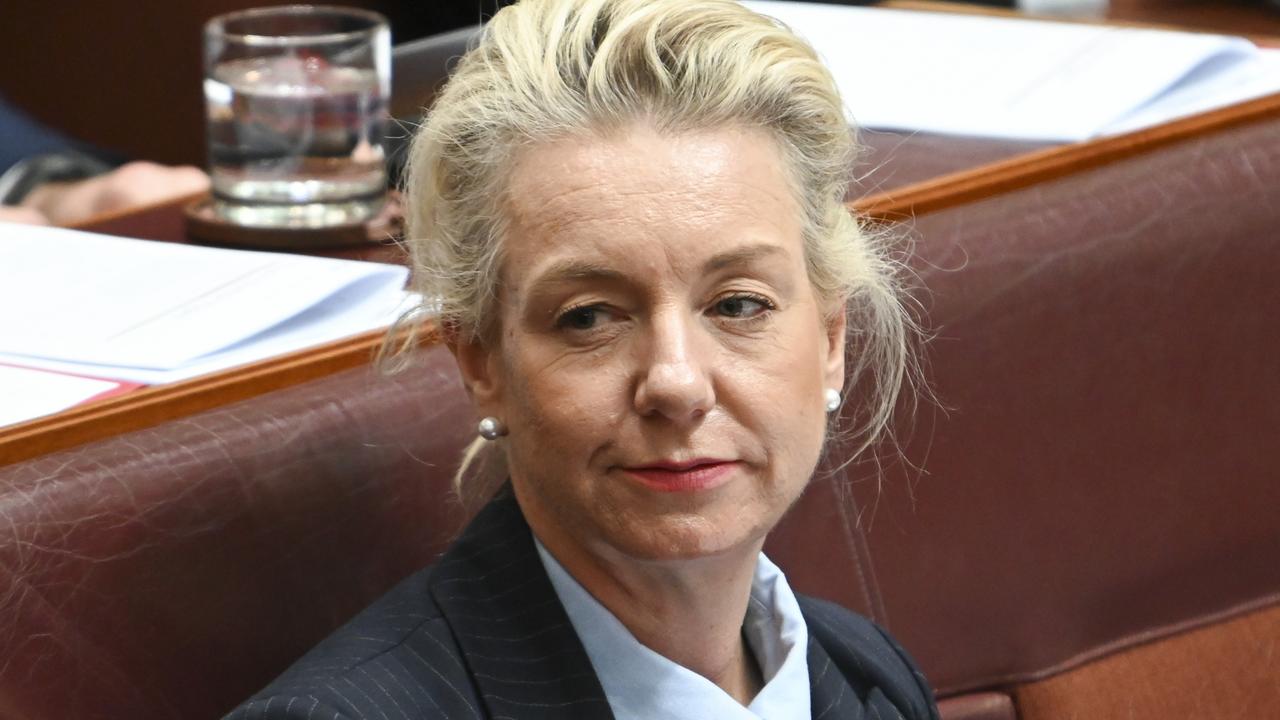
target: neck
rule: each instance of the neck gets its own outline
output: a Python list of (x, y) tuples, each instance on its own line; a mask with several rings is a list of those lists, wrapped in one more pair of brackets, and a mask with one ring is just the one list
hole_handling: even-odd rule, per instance
[(566, 570), (634, 635), (639, 642), (666, 658), (710, 680), (745, 707), (764, 685), (761, 671), (741, 632), (762, 540), (751, 547), (712, 557), (664, 561), (638, 561), (618, 556), (599, 557), (573, 544), (540, 537), (544, 544)]

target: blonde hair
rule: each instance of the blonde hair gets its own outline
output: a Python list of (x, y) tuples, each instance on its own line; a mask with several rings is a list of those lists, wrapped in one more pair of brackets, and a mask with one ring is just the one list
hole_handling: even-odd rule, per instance
[[(849, 389), (865, 388), (866, 406), (855, 413), (856, 455), (871, 446), (886, 429), (901, 386), (909, 373), (908, 341), (912, 325), (900, 299), (898, 269), (879, 235), (864, 232), (844, 204), (856, 144), (833, 80), (812, 49), (781, 24), (729, 0), (523, 0), (496, 13), (458, 65), (413, 140), (406, 175), (407, 235), (417, 290), (436, 307), (443, 323), (467, 339), (491, 337), (505, 226), (503, 200), (513, 155), (521, 147), (577, 134), (611, 132), (641, 121), (669, 134), (734, 125), (760, 128), (776, 139), (802, 212), (807, 271), (817, 294), (833, 309), (845, 305), (849, 322)], [(503, 458), (484, 453), (479, 439), (467, 450), (457, 477), (459, 495), (469, 507), (485, 501), (505, 475)], [(462, 481), (477, 458), (489, 465), (486, 480)]]

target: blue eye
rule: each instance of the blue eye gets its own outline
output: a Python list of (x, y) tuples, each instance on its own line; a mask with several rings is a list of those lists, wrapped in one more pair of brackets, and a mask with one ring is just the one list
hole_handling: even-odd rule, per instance
[(753, 318), (771, 309), (772, 305), (762, 298), (746, 295), (736, 295), (719, 299), (714, 306), (715, 312), (723, 317), (736, 318)]
[(556, 323), (558, 327), (579, 330), (587, 330), (593, 328), (596, 324), (600, 310), (597, 306), (582, 306), (569, 309), (560, 315)]

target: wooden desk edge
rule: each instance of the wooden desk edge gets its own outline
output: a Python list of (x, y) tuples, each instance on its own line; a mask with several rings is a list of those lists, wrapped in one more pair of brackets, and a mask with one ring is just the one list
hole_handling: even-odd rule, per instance
[[(383, 345), (388, 331), (378, 330), (255, 363), (184, 381), (150, 387), (73, 408), (63, 412), (0, 429), (0, 466), (13, 463), (87, 443), (139, 430), (355, 368), (369, 365)], [(438, 326), (428, 321), (419, 330), (415, 343), (420, 347), (439, 342)], [(398, 331), (399, 338), (407, 337), (409, 330)]]
[[(376, 331), (334, 343), (191, 380), (143, 389), (0, 430), (0, 466), (159, 424), (370, 363), (383, 341), (384, 332)], [(988, 198), (1111, 163), (1211, 133), (1280, 116), (1280, 93), (1128, 134), (1038, 151), (853, 201), (849, 207), (873, 220), (891, 222)], [(424, 345), (439, 341), (438, 328), (429, 324), (418, 340)]]

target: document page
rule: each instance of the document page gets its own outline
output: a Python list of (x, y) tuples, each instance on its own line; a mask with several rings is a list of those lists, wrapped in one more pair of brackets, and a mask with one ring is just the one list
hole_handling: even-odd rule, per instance
[(99, 398), (131, 386), (114, 381), (82, 377), (0, 364), (0, 426), (21, 422), (60, 411), (95, 398)]
[(0, 352), (6, 357), (171, 371), (214, 353), (224, 351), (271, 331), (277, 333), (300, 321), (315, 328), (342, 322), (353, 306), (365, 323), (367, 314), (357, 301), (380, 297), (382, 306), (399, 303), (408, 269), (391, 265), (126, 239), (56, 228), (0, 224), (0, 338)]
[[(971, 15), (761, 0), (750, 0), (742, 4), (784, 22), (813, 45), (832, 70), (853, 122), (864, 127), (1043, 141), (1079, 141), (1099, 134), (1183, 83), (1184, 93), (1198, 95), (1223, 77), (1260, 63), (1258, 49), (1245, 39), (1214, 35)], [(1250, 87), (1250, 97), (1280, 91), (1280, 75), (1262, 78)], [(1170, 117), (1157, 111), (1143, 117), (1149, 125)]]
[(1280, 91), (1280, 49), (1260, 48), (1256, 62), (1236, 64), (1224, 71), (1214, 71), (1213, 83), (1200, 83), (1196, 77), (1186, 78), (1150, 103), (1104, 128), (1101, 134), (1112, 135), (1148, 127), (1170, 120), (1224, 107)]
[(359, 334), (389, 327), (403, 314), (418, 304), (418, 294), (401, 292), (394, 294), (376, 294), (353, 299), (349, 293), (341, 293), (310, 309), (292, 320), (226, 348), (194, 359), (187, 363), (168, 369), (67, 361), (0, 353), (0, 362), (65, 373), (75, 373), (124, 380), (147, 385), (160, 384), (185, 380), (244, 365)]

